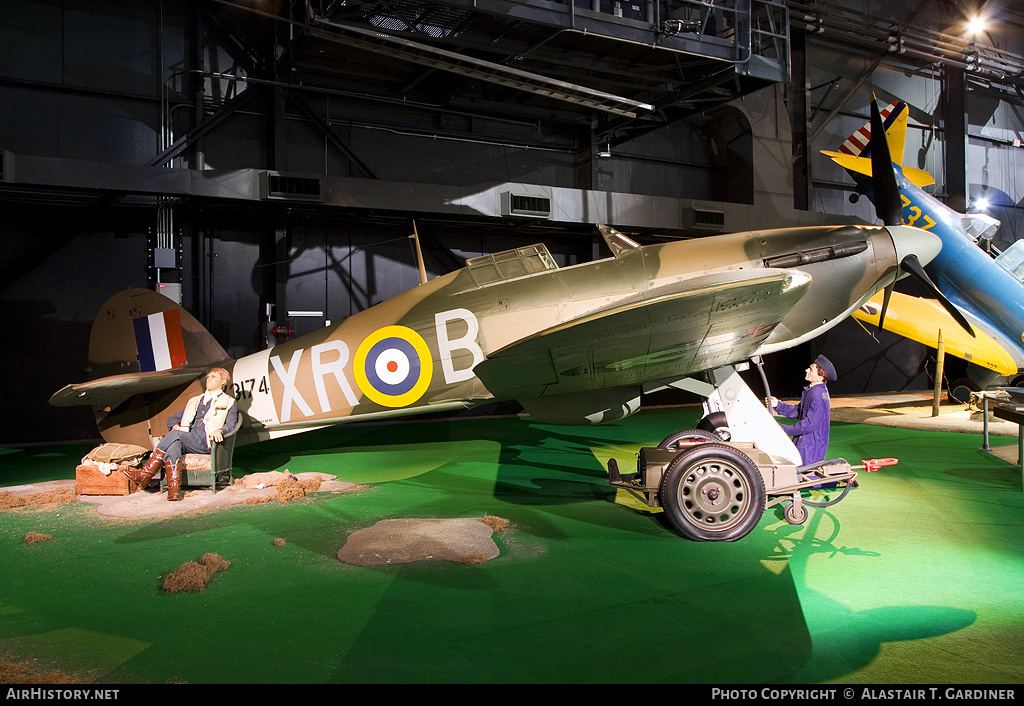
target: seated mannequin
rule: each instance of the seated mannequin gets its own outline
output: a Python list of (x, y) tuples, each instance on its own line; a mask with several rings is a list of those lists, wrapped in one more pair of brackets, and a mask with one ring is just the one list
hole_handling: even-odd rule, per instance
[(122, 473), (141, 488), (146, 487), (157, 471), (162, 467), (167, 469), (167, 500), (174, 501), (181, 500), (181, 481), (184, 469), (184, 455), (188, 453), (210, 454), (212, 443), (223, 441), (225, 432), (234, 428), (238, 418), (238, 409), (234, 398), (224, 390), (230, 380), (227, 371), (221, 368), (214, 368), (208, 373), (205, 384), (206, 392), (190, 399), (182, 411), (168, 419), (167, 423), (169, 431), (159, 442), (153, 453), (141, 469), (122, 470)]

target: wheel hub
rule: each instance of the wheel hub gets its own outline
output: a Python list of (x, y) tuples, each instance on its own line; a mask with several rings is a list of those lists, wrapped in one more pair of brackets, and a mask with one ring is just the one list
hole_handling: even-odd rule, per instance
[(695, 524), (720, 530), (727, 529), (742, 520), (750, 501), (750, 490), (744, 476), (731, 464), (721, 461), (708, 461), (700, 464), (690, 470), (678, 487), (679, 504), (685, 515)]

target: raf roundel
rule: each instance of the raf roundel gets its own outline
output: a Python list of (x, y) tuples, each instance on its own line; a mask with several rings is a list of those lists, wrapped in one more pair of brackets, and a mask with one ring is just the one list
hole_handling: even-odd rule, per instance
[(430, 384), (433, 367), (431, 354), (423, 338), (412, 329), (402, 326), (389, 326), (378, 330), (368, 336), (357, 349), (353, 361), (354, 374), (358, 387), (367, 398), (383, 406), (392, 407), (402, 407), (410, 405), (420, 399)]

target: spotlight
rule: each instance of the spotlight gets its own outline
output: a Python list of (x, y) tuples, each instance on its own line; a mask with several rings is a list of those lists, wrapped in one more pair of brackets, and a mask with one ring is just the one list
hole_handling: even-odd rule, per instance
[(977, 37), (983, 32), (987, 30), (987, 20), (981, 15), (975, 15), (968, 20), (966, 27), (966, 34), (971, 37)]

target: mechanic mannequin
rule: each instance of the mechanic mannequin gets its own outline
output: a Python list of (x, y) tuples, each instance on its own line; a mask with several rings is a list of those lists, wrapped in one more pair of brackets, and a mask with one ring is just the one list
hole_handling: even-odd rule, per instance
[(181, 500), (180, 486), (184, 468), (183, 456), (187, 453), (210, 454), (213, 442), (222, 442), (224, 432), (234, 428), (239, 417), (235, 397), (223, 391), (229, 380), (228, 372), (221, 368), (213, 368), (207, 375), (204, 393), (190, 399), (182, 411), (168, 419), (168, 433), (161, 439), (153, 453), (141, 469), (121, 472), (141, 488), (145, 488), (161, 466), (167, 469), (167, 500), (172, 501)]
[(781, 425), (784, 431), (792, 438), (805, 466), (825, 460), (828, 446), (830, 422), (830, 398), (826, 383), (837, 379), (834, 367), (825, 356), (819, 355), (806, 370), (805, 377), (809, 384), (804, 390), (799, 405), (793, 405), (780, 401), (774, 396), (769, 399), (770, 408), (775, 415), (798, 420), (794, 425)]

